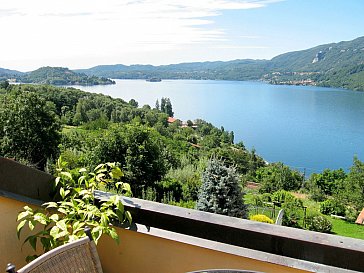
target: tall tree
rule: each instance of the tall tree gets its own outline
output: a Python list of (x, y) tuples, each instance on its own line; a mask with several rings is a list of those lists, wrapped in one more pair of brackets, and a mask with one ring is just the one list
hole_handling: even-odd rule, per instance
[(242, 189), (238, 181), (238, 175), (233, 167), (226, 167), (223, 162), (215, 158), (211, 158), (206, 169), (202, 176), (202, 185), (199, 192), (197, 204), (196, 206), (198, 210), (226, 215), (230, 216), (247, 218), (247, 208), (244, 202)]
[(364, 205), (364, 162), (360, 161), (357, 157), (354, 157), (353, 165), (350, 169), (350, 171), (347, 176), (345, 180), (343, 181), (343, 185), (339, 186), (340, 188), (338, 195), (339, 198), (344, 200), (344, 202), (353, 207), (359, 211), (363, 209)]
[(39, 169), (44, 170), (48, 158), (56, 158), (58, 155), (58, 146), (60, 142), (60, 124), (54, 111), (55, 107), (52, 103), (47, 102), (34, 93), (28, 92), (18, 92), (11, 95), (6, 95), (0, 99), (0, 153), (3, 155), (26, 161)]
[(161, 112), (163, 112), (167, 114), (168, 114), (168, 116), (172, 117), (174, 116), (174, 112), (173, 111), (171, 102), (169, 98), (166, 98), (162, 97), (160, 107)]
[(166, 113), (171, 117), (175, 116), (174, 115), (174, 113), (172, 109), (172, 105), (170, 100), (171, 99), (167, 98), (166, 99), (165, 113)]
[(159, 101), (157, 98), (155, 105), (155, 109), (160, 110), (160, 106)]
[(166, 107), (166, 99), (163, 97), (162, 97), (160, 105), (160, 110), (165, 113)]

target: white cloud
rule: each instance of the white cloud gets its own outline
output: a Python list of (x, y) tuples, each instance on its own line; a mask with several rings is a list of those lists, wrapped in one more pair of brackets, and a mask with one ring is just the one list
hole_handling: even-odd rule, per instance
[[(0, 67), (16, 68), (15, 65), (22, 64), (32, 69), (42, 65), (61, 65), (79, 67), (91, 65), (102, 56), (109, 60), (113, 55), (116, 61), (121, 62), (128, 59), (134, 54), (142, 53), (142, 55), (178, 49), (186, 45), (200, 44), (210, 42), (222, 42), (226, 40), (224, 31), (215, 26), (214, 17), (219, 16), (223, 10), (235, 10), (261, 8), (278, 0), (267, 0), (263, 1), (251, 0), (247, 1), (227, 0), (143, 0), (139, 1), (107, 0), (64, 0), (60, 1), (38, 0), (6, 0), (1, 3), (0, 16), (0, 23), (2, 27), (2, 37), (8, 37), (8, 42), (2, 42), (0, 50)], [(61, 60), (76, 60), (71, 64)]]

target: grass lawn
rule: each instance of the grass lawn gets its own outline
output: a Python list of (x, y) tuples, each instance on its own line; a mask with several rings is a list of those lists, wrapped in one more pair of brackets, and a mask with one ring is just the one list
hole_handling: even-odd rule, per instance
[[(354, 223), (350, 223), (346, 221), (340, 219), (330, 218), (332, 222), (333, 226), (332, 231), (333, 234), (348, 237), (356, 238), (364, 240), (364, 225), (358, 225)], [(307, 207), (307, 213), (314, 212), (319, 212), (320, 207), (319, 203), (308, 199), (307, 197), (301, 197), (305, 206)], [(259, 193), (255, 190), (247, 189), (245, 197), (245, 203), (248, 204), (254, 205), (254, 196)], [(250, 212), (251, 215), (256, 214), (264, 214), (269, 217), (273, 218), (271, 210), (273, 209), (265, 208), (259, 208), (257, 212), (252, 206)], [(279, 207), (275, 209), (277, 209), (276, 216), (278, 213)]]
[(331, 219), (332, 221), (333, 227), (332, 231), (334, 234), (349, 237), (355, 238), (362, 239), (364, 240), (364, 226), (355, 224), (354, 223), (350, 223), (343, 220), (337, 219)]

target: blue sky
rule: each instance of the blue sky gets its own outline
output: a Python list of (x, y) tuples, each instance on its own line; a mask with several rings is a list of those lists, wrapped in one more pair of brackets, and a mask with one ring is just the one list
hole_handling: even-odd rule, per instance
[(242, 59), (248, 58), (257, 59), (269, 59), (279, 54), (311, 47), (321, 44), (353, 39), (364, 35), (364, 1), (360, 0), (194, 0), (73, 0), (52, 1), (46, 0), (2, 0), (0, 8), (0, 23), (2, 27), (2, 41), (0, 47), (0, 67), (25, 71), (48, 65), (74, 68), (86, 68), (101, 64), (152, 64), (156, 65), (185, 62)]

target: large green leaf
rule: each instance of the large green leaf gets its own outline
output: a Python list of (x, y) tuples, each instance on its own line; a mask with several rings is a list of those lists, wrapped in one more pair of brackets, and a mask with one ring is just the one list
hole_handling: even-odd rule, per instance
[(20, 237), (20, 233), (25, 224), (26, 224), (27, 220), (24, 220), (20, 222), (17, 227), (17, 236), (19, 240)]
[(25, 218), (30, 215), (31, 215), (29, 211), (24, 211), (20, 213), (19, 213), (17, 218), (17, 222), (18, 221), (22, 219)]
[(117, 179), (121, 178), (123, 175), (123, 173), (119, 167), (114, 167), (116, 168), (113, 168), (111, 172), (112, 176), (112, 178)]
[(60, 174), (65, 177), (69, 179), (69, 180), (73, 180), (72, 175), (68, 172), (61, 172)]
[(113, 240), (114, 239), (119, 245), (120, 241), (119, 237), (115, 229), (114, 228), (110, 228), (112, 229), (109, 229), (109, 234)]
[(50, 232), (50, 236), (53, 236), (51, 237), (56, 238), (60, 230), (58, 226), (55, 226), (51, 228)]
[(42, 213), (39, 212), (35, 214), (33, 218), (36, 221), (44, 225), (47, 225), (48, 219), (48, 218)]
[(56, 225), (59, 229), (63, 231), (67, 230), (67, 227), (66, 220), (65, 219), (58, 221), (56, 224)]
[(132, 222), (132, 217), (130, 212), (128, 211), (126, 211), (125, 214), (126, 217), (129, 222), (130, 225)]

